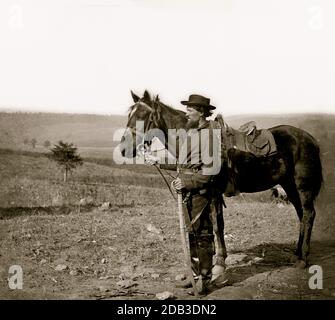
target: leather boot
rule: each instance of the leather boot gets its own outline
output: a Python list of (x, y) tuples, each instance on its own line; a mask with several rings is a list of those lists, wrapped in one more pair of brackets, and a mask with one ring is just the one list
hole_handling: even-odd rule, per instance
[(200, 275), (198, 281), (196, 283), (196, 287), (199, 294), (199, 295), (203, 295), (209, 292), (210, 278), (202, 275)]
[[(199, 268), (200, 273), (199, 278), (196, 284), (197, 290), (199, 295), (203, 295), (209, 292), (209, 288), (211, 276), (212, 263), (213, 255), (213, 234), (203, 234), (198, 237), (198, 246)], [(188, 293), (192, 294), (191, 292)]]

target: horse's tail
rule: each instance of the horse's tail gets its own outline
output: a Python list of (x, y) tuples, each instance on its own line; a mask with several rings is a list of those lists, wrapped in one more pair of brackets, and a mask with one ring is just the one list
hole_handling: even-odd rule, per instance
[(322, 165), (320, 148), (318, 144), (316, 144), (316, 153), (314, 163), (315, 177), (314, 175), (315, 182), (314, 180), (315, 185), (314, 192), (313, 197), (314, 195), (314, 199), (318, 196), (324, 181), (323, 176), (323, 172)]
[(309, 173), (307, 177), (305, 175), (305, 179), (306, 186), (311, 193), (313, 199), (314, 201), (319, 194), (323, 183), (323, 173), (320, 147), (318, 142), (311, 134), (304, 130), (302, 130), (305, 138), (304, 142), (304, 146), (300, 149), (303, 154), (302, 156), (307, 166), (307, 172)]
[(319, 194), (324, 181), (323, 177), (323, 173), (320, 147), (318, 141), (310, 134), (306, 132), (308, 137), (310, 138), (310, 146), (308, 154), (308, 164), (311, 174), (309, 181), (311, 185), (310, 189), (311, 189), (314, 201)]

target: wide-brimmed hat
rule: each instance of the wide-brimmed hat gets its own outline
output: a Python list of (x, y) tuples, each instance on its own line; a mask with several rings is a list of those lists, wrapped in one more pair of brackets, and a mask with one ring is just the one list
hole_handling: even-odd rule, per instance
[(189, 96), (189, 100), (187, 101), (181, 101), (181, 104), (189, 106), (198, 106), (206, 108), (210, 110), (212, 110), (216, 109), (216, 107), (212, 105), (210, 105), (210, 99), (200, 95), (194, 94), (193, 94)]

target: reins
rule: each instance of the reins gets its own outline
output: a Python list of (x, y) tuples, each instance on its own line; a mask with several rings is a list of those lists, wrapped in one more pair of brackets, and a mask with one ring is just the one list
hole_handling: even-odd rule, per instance
[[(149, 129), (153, 128), (154, 126), (159, 127), (159, 123), (162, 119), (160, 115), (160, 106), (157, 102), (158, 107), (157, 108), (153, 107), (145, 125), (145, 133), (149, 131)], [(155, 167), (163, 179), (164, 181), (175, 201), (177, 201), (176, 195), (173, 192), (171, 188), (170, 184), (165, 177), (159, 165), (155, 164)], [(144, 155), (147, 151), (147, 146), (144, 141), (145, 140), (145, 136), (144, 134), (143, 141), (137, 148), (138, 153), (139, 153), (144, 156)], [(174, 179), (176, 178), (172, 175), (170, 174), (168, 175)], [(164, 127), (166, 127), (166, 123), (163, 123)], [(159, 150), (156, 151), (161, 151), (165, 149), (166, 148)]]

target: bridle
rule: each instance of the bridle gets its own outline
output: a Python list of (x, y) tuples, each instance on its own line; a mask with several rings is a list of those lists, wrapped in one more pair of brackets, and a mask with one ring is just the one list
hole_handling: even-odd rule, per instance
[[(144, 124), (144, 135), (142, 139), (142, 143), (140, 143), (137, 147), (137, 151), (140, 151), (140, 153), (143, 153), (143, 147), (147, 148), (148, 144), (145, 139), (147, 132), (152, 129), (158, 128), (162, 128), (162, 130), (168, 129), (163, 117), (161, 117), (161, 106), (158, 101), (155, 100), (151, 102), (153, 102), (153, 106), (149, 106), (149, 105), (142, 101), (139, 101), (134, 105), (129, 117), (128, 122), (129, 123), (134, 115), (138, 106), (141, 106), (150, 111), (150, 112), (147, 118), (145, 119)], [(136, 128), (132, 127), (128, 127), (128, 124), (127, 126), (129, 130), (130, 130), (132, 134), (136, 135), (137, 133)], [(165, 150), (163, 149), (159, 150), (156, 151), (158, 151)]]
[[(154, 100), (153, 103), (154, 103), (153, 107), (148, 105), (142, 101), (137, 102), (133, 107), (134, 108), (130, 115), (128, 122), (129, 123), (131, 119), (134, 115), (136, 111), (135, 109), (140, 105), (145, 107), (146, 109), (150, 110), (150, 113), (144, 124), (144, 135), (140, 144), (136, 148), (137, 154), (144, 156), (148, 151), (149, 146), (145, 138), (148, 131), (155, 128), (160, 128), (167, 129), (167, 126), (164, 120), (161, 116), (161, 106), (158, 101)], [(154, 165), (164, 180), (171, 194), (175, 200), (177, 200), (176, 196), (172, 191), (171, 187), (161, 170), (157, 164)], [(130, 130), (133, 134), (137, 134), (136, 129), (131, 127)], [(168, 175), (174, 179), (176, 179), (171, 174)], [(165, 147), (160, 150), (155, 151), (161, 151), (165, 149)]]

